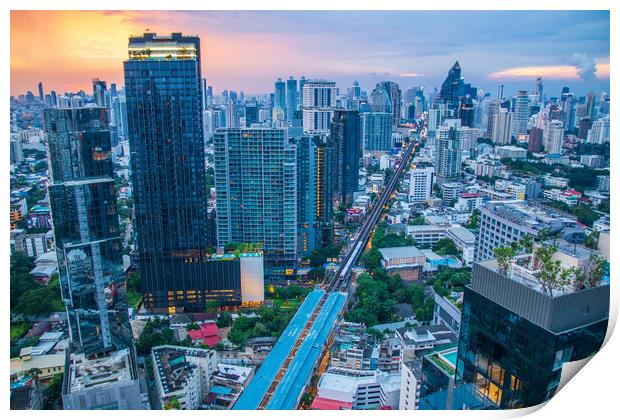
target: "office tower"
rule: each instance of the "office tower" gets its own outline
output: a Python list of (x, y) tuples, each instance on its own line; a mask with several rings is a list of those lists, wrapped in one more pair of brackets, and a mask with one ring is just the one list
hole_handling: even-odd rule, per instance
[[(592, 285), (581, 287), (572, 284), (565, 287), (541, 287), (541, 272), (532, 268), (536, 258), (530, 253), (517, 257), (509, 266), (507, 271), (503, 271), (496, 260), (488, 260), (474, 265), (471, 284), (465, 287), (456, 370), (456, 384), (453, 394), (460, 397), (455, 409), (510, 409), (534, 406), (549, 400), (555, 393), (559, 384), (564, 363), (584, 359), (596, 353), (602, 346), (607, 329), (609, 308), (609, 284), (596, 281)], [(592, 251), (576, 245), (577, 254), (572, 250), (576, 246), (563, 242), (554, 256), (566, 268), (578, 266), (573, 262), (586, 263)]]
[(430, 198), (432, 191), (434, 171), (434, 167), (427, 167), (423, 168), (414, 168), (410, 173), (410, 181), (409, 202), (413, 204), (418, 204), (425, 203)]
[(544, 131), (542, 128), (532, 127), (529, 131), (528, 149), (527, 147), (528, 152), (537, 153), (541, 152), (542, 150), (543, 135)]
[(509, 144), (511, 141), (511, 137), (513, 122), (513, 113), (509, 111), (505, 108), (500, 108), (498, 112), (494, 115), (492, 136), (491, 137), (492, 141), (498, 144)]
[(240, 128), (240, 121), (236, 101), (229, 97), (226, 112), (226, 128)]
[(352, 96), (353, 94), (353, 99), (357, 99), (361, 98), (361, 88), (358, 81), (357, 80), (353, 82)]
[(207, 88), (206, 79), (202, 78), (201, 81), (201, 89), (202, 109), (203, 113), (207, 108), (207, 104), (208, 102), (207, 97), (208, 93)]
[(547, 154), (562, 154), (562, 147), (564, 132), (564, 130), (562, 122), (557, 120), (550, 120), (547, 124), (544, 130), (543, 141), (544, 149)]
[(442, 85), (438, 96), (438, 100), (444, 103), (449, 104), (450, 108), (454, 109), (459, 106), (461, 99), (466, 97), (475, 98), (477, 95), (477, 89), (470, 84), (464, 82), (464, 78), (461, 77), (461, 67), (457, 60), (449, 71), (447, 76)]
[(519, 90), (515, 99), (513, 111), (513, 118), (511, 134), (515, 135), (521, 134), (525, 134), (527, 131), (527, 125), (530, 115), (530, 111), (529, 98), (526, 90)]
[(270, 281), (278, 281), (295, 274), (297, 255), (297, 197), (296, 154), (295, 145), (290, 143), (286, 129), (256, 128), (228, 129), (217, 129), (214, 135), (214, 151), (218, 247), (222, 248), (229, 243), (261, 243), (265, 253), (265, 272)]
[(257, 102), (248, 102), (245, 106), (245, 127), (249, 128), (254, 124), (259, 123), (259, 108)]
[(303, 100), (302, 104), (303, 116), (303, 126), (304, 132), (312, 134), (329, 134), (331, 120), (333, 116), (336, 103), (336, 86), (335, 82), (324, 80), (306, 80), (303, 89)]
[(314, 135), (303, 135), (297, 141), (297, 172), (298, 250), (300, 254), (307, 256), (315, 249), (331, 242), (332, 194), (331, 183), (332, 179), (328, 171), (331, 157), (331, 149), (328, 145), (324, 136)]
[(303, 100), (303, 94), (304, 86), (306, 82), (306, 78), (303, 76), (302, 76), (299, 81), (298, 94), (298, 108), (303, 106), (304, 101)]
[(334, 185), (334, 196), (337, 203), (343, 203), (349, 207), (353, 202), (353, 194), (358, 191), (359, 163), (361, 152), (361, 128), (359, 112), (354, 110), (345, 110), (339, 109), (335, 111), (331, 125), (331, 129), (329, 143), (334, 151), (334, 160), (330, 171), (333, 175)]
[(48, 152), (51, 180), (48, 187), (62, 296), (66, 306), (73, 349), (77, 352), (92, 355), (133, 346), (127, 315), (127, 305), (122, 266), (122, 242), (119, 228), (110, 137), (105, 107), (74, 109), (49, 108), (44, 110), (44, 125), (48, 138)]
[(486, 136), (492, 139), (493, 133), (495, 120), (496, 116), (500, 111), (500, 100), (494, 100), (489, 103), (487, 116), (488, 115), (486, 131)]
[(39, 82), (38, 85), (38, 89), (39, 99), (42, 103), (44, 100), (44, 95), (42, 82)]
[(479, 128), (461, 127), (461, 151), (469, 151), (477, 147), (477, 140), (482, 137), (483, 137), (484, 131), (483, 129)]
[(592, 124), (592, 126), (588, 133), (587, 138), (587, 143), (597, 144), (610, 143), (610, 121), (609, 116), (605, 116), (607, 117), (594, 121)]
[(392, 102), (389, 94), (386, 89), (377, 86), (371, 93), (370, 103), (372, 112), (383, 113), (388, 113), (392, 116)]
[(145, 305), (150, 308), (166, 308), (173, 313), (177, 307), (189, 310), (202, 310), (206, 301), (215, 300), (225, 303), (238, 301), (238, 290), (225, 279), (213, 275), (206, 250), (207, 230), (207, 202), (205, 168), (204, 139), (201, 114), (201, 92), (200, 41), (198, 37), (173, 33), (168, 36), (159, 36), (154, 33), (129, 38), (129, 57), (124, 64), (129, 139), (131, 152), (132, 183), (134, 188), (136, 229), (139, 258), (138, 263), (143, 283)]
[(397, 127), (400, 123), (400, 117), (402, 102), (402, 92), (399, 87), (397, 83), (389, 81), (384, 81), (376, 84), (375, 90), (383, 90), (388, 95), (389, 101), (391, 105), (392, 119), (392, 126)]
[(53, 107), (58, 106), (57, 94), (56, 93), (53, 89), (52, 91), (50, 91), (51, 102), (51, 106)]
[[(447, 120), (445, 125), (439, 128), (435, 145), (435, 149), (434, 153), (435, 159), (435, 171), (437, 175), (437, 183), (440, 185), (451, 182), (459, 181), (461, 172), (461, 156), (460, 127), (460, 120)], [(459, 124), (451, 124), (451, 121), (455, 121)]]
[(27, 105), (30, 105), (34, 103), (34, 96), (32, 92), (31, 91), (27, 91), (25, 98), (25, 101)]
[(298, 95), (297, 86), (297, 80), (290, 76), (286, 83), (286, 118), (288, 123), (291, 123), (293, 118), (293, 114), (297, 109), (297, 93)]
[(213, 90), (212, 86), (208, 86), (207, 89), (206, 99), (207, 99), (206, 107), (211, 107), (213, 104)]
[(374, 112), (366, 113), (360, 113), (361, 121), (361, 132), (363, 148), (364, 151), (389, 151), (393, 147), (392, 134), (392, 112)]
[(284, 119), (286, 118), (286, 83), (279, 78), (275, 83), (274, 98), (274, 110), (278, 110), (282, 112)]
[(435, 137), (436, 131), (440, 124), (440, 119), (441, 113), (438, 108), (431, 108), (428, 112), (428, 118), (427, 125), (428, 137)]
[(20, 164), (24, 159), (23, 154), (23, 149), (21, 140), (17, 139), (10, 139), (10, 165), (16, 164)]
[(460, 120), (463, 127), (474, 127), (474, 106), (473, 102), (471, 98), (462, 98), (458, 111), (458, 115)]
[(561, 110), (562, 114), (561, 123), (562, 121), (564, 127), (570, 130), (573, 126), (575, 114), (575, 101), (574, 97), (572, 93), (563, 93), (562, 100), (562, 106)]
[(106, 100), (106, 93), (107, 91), (106, 82), (98, 79), (97, 77), (92, 80), (93, 94), (93, 98), (97, 106), (102, 107), (107, 107)]
[(543, 82), (541, 77), (538, 77), (536, 81), (536, 87), (535, 94), (537, 98), (538, 103), (542, 105), (544, 105), (543, 86)]
[(592, 119), (595, 117), (595, 108), (596, 96), (593, 92), (589, 92), (586, 97), (586, 117)]

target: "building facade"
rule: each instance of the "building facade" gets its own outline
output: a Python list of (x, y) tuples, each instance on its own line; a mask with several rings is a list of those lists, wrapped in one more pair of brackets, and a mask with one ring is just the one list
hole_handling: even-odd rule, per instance
[(335, 200), (339, 203), (344, 203), (349, 207), (353, 202), (353, 195), (358, 189), (359, 165), (361, 154), (361, 132), (359, 112), (354, 110), (336, 110), (331, 125), (331, 131), (329, 139), (329, 143), (334, 151), (334, 158), (331, 172), (333, 177)]

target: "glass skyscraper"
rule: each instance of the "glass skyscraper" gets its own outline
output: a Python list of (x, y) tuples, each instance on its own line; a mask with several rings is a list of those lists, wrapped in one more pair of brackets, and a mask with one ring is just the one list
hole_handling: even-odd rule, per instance
[(286, 114), (287, 122), (291, 123), (294, 117), (294, 113), (297, 109), (297, 80), (290, 76), (286, 83)]
[(252, 128), (218, 129), (214, 136), (214, 151), (218, 247), (222, 248), (229, 243), (261, 243), (264, 249), (265, 273), (269, 281), (278, 281), (295, 274), (297, 255), (297, 182), (295, 145), (289, 142), (287, 129)]
[(44, 122), (47, 135), (51, 180), (48, 188), (52, 215), (62, 297), (66, 306), (73, 351), (93, 355), (133, 346), (127, 315), (126, 291), (122, 270), (122, 249), (117, 212), (111, 145), (106, 108), (93, 107), (89, 108), (49, 108), (44, 110)]
[(355, 110), (347, 110), (339, 109), (334, 112), (334, 116), (331, 125), (329, 140), (330, 145), (334, 150), (334, 158), (331, 170), (333, 176), (334, 188), (334, 194), (336, 201), (340, 203), (344, 202), (348, 205), (352, 205), (354, 192), (358, 191), (359, 164), (361, 152), (361, 128), (359, 112)]
[(609, 308), (609, 284), (603, 284), (585, 289), (556, 291), (551, 297), (541, 291), (528, 272), (514, 267), (505, 274), (500, 273), (496, 260), (490, 260), (474, 265), (472, 284), (465, 288), (457, 363), (455, 396), (459, 397), (455, 409), (470, 408), (523, 408), (543, 403), (553, 396), (559, 384), (563, 363), (582, 359), (590, 356), (599, 350), (603, 343), (607, 328)]
[(200, 41), (198, 37), (173, 33), (167, 37), (145, 32), (144, 36), (129, 37), (129, 57), (124, 63), (128, 132), (130, 144), (132, 179), (135, 196), (135, 213), (140, 272), (143, 280), (144, 302), (150, 308), (168, 308), (172, 312), (177, 307), (200, 308), (209, 299), (230, 300), (235, 292), (225, 284), (214, 284), (215, 280), (207, 273), (208, 256), (206, 252), (208, 233), (204, 140), (201, 113), (201, 86)]

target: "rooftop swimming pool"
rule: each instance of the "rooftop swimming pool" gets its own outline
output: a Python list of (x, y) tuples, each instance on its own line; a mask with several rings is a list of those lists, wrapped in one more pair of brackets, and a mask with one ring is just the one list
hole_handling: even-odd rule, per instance
[(446, 353), (442, 353), (441, 356), (446, 360), (454, 367), (456, 367), (458, 351), (457, 349), (454, 350)]

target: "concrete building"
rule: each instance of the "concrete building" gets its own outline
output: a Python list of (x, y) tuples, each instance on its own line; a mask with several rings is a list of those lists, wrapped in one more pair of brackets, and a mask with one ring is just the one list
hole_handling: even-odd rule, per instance
[(402, 279), (407, 282), (420, 281), (422, 272), (426, 259), (423, 253), (416, 246), (401, 246), (403, 247), (380, 248), (379, 250), (383, 257), (382, 261), (382, 265), (391, 275), (399, 274)]
[(424, 168), (415, 168), (410, 171), (410, 177), (409, 202), (413, 204), (418, 204), (425, 203), (430, 198), (432, 191), (434, 172), (435, 172), (433, 167), (426, 167)]
[(494, 143), (499, 144), (509, 144), (511, 140), (513, 121), (513, 113), (504, 108), (500, 108), (498, 112), (494, 116), (492, 132), (491, 138)]
[(587, 142), (595, 144), (602, 144), (610, 141), (610, 120), (608, 116), (601, 119), (594, 121), (591, 128), (588, 132), (587, 137)]
[(446, 228), (442, 226), (432, 225), (414, 225), (410, 226), (407, 226), (407, 235), (412, 237), (415, 241), (418, 247), (423, 248), (431, 247), (435, 245), (438, 241), (446, 236)]
[(139, 382), (129, 349), (125, 349), (110, 353), (106, 356), (88, 360), (83, 354), (73, 354), (67, 362), (62, 390), (63, 408), (67, 410), (86, 410), (101, 409), (124, 410), (138, 410), (143, 408)]
[(498, 155), (502, 157), (505, 157), (517, 160), (518, 159), (527, 159), (527, 150), (519, 147), (510, 145), (505, 146), (500, 146), (495, 149)]
[(564, 127), (561, 121), (556, 120), (549, 121), (544, 130), (543, 139), (543, 143), (544, 149), (547, 154), (561, 154), (564, 134)]
[(434, 297), (435, 301), (432, 324), (437, 325), (443, 325), (448, 328), (458, 337), (461, 323), (461, 311), (453, 299), (439, 295), (435, 292)]
[(462, 258), (463, 262), (466, 266), (470, 266), (474, 260), (476, 244), (476, 236), (469, 230), (463, 227), (457, 226), (446, 229), (446, 237), (453, 241), (458, 249), (462, 251)]
[(401, 368), (401, 380), (400, 389), (399, 410), (417, 410), (419, 407), (422, 378), (422, 359), (415, 359), (408, 362), (403, 362)]
[(336, 83), (331, 81), (323, 80), (306, 80), (303, 86), (303, 97), (301, 102), (303, 115), (303, 132), (312, 134), (319, 133), (329, 134), (331, 122), (336, 104)]
[(200, 349), (177, 346), (166, 345), (154, 347), (151, 351), (151, 357), (155, 374), (155, 383), (157, 396), (159, 400), (160, 408), (165, 409), (194, 410), (200, 408), (207, 393), (210, 388), (212, 375), (217, 369), (217, 353), (213, 350)]

